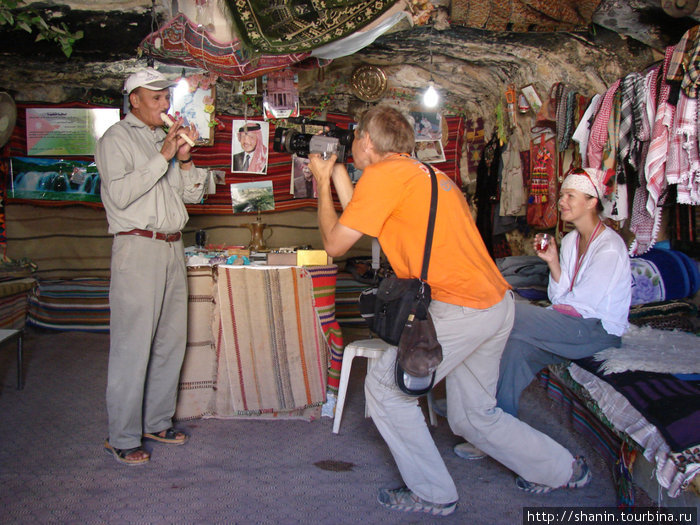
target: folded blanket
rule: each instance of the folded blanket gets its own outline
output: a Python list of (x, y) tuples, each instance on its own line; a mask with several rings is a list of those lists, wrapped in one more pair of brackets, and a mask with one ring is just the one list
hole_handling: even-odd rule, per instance
[(669, 374), (636, 371), (604, 375), (598, 371), (598, 363), (592, 358), (575, 360), (576, 364), (608, 383), (628, 400), (647, 420), (658, 428), (673, 452), (679, 452), (700, 445), (700, 383), (683, 381)]

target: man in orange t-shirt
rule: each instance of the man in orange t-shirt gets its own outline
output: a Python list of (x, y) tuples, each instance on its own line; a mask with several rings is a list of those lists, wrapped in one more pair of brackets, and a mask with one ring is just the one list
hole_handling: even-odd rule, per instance
[[(513, 323), (513, 296), (487, 251), (475, 225), (462, 192), (446, 175), (436, 172), (438, 179), (438, 200), (433, 242), (427, 279), (432, 295), (430, 311), (443, 352), (443, 359), (436, 372), (436, 382), (446, 377), (448, 420), (452, 430), (527, 480), (553, 487), (565, 486), (572, 476), (574, 459), (568, 451), (550, 438), (496, 407), (495, 397), (500, 358)], [(427, 226), (431, 189), (429, 169), (409, 155), (414, 146), (413, 129), (401, 113), (387, 106), (377, 106), (365, 112), (356, 129), (352, 149), (354, 165), (364, 173), (354, 189), (344, 166), (313, 154), (309, 156), (311, 169), (317, 181), (319, 227), (325, 250), (332, 256), (341, 256), (365, 234), (377, 237), (396, 275), (401, 278), (420, 277)], [(365, 391), (368, 411), (391, 451), (407, 487), (379, 490), (379, 501), (385, 508), (447, 516), (456, 510), (458, 492), (433, 441), (416, 398), (404, 394), (395, 383), (394, 372), (396, 350), (392, 347), (374, 364), (365, 381)], [(331, 192), (331, 182), (335, 187), (344, 210), (340, 219), (336, 214)]]

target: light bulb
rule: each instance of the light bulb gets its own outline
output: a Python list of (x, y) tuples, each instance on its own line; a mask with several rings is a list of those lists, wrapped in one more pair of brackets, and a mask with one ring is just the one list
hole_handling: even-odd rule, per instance
[(437, 106), (439, 99), (439, 95), (433, 84), (432, 80), (423, 95), (423, 102), (424, 106), (431, 108)]

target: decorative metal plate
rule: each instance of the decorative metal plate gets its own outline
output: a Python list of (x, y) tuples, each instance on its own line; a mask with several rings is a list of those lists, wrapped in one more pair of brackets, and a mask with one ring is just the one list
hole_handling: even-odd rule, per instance
[(363, 65), (356, 68), (353, 72), (351, 78), (351, 85), (356, 96), (366, 102), (374, 102), (381, 99), (387, 88), (387, 79), (385, 74), (381, 68), (371, 65)]
[(671, 16), (677, 18), (688, 16), (692, 15), (696, 10), (698, 6), (698, 0), (661, 0), (661, 6), (666, 13)]

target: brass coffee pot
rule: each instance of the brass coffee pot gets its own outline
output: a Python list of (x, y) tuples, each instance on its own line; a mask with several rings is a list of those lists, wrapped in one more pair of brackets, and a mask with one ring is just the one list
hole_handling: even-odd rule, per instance
[[(255, 223), (244, 223), (240, 225), (246, 227), (250, 230), (251, 238), (248, 248), (252, 251), (263, 251), (267, 249), (266, 242), (272, 234), (272, 229), (258, 219)], [(267, 234), (263, 233), (267, 228)]]

